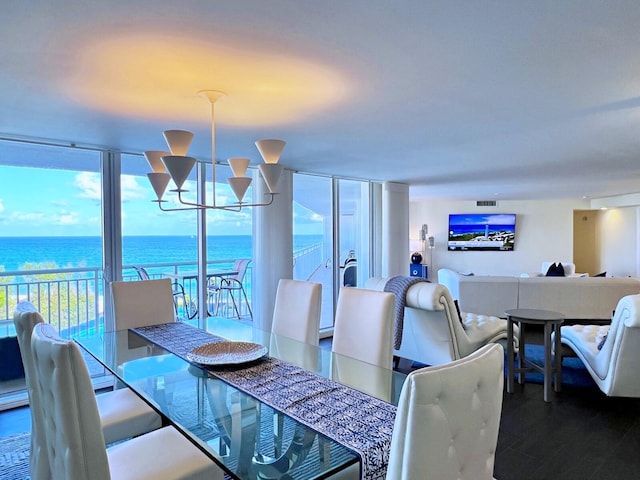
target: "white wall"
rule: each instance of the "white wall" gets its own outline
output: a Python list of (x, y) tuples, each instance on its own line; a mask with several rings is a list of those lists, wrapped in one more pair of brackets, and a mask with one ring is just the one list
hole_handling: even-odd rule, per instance
[[(543, 261), (573, 261), (573, 210), (590, 208), (588, 201), (567, 199), (536, 201), (498, 201), (497, 207), (477, 207), (475, 201), (454, 201), (426, 199), (410, 202), (410, 238), (416, 237), (422, 224), (428, 224), (429, 231), (428, 236), (435, 236), (435, 247), (432, 253), (434, 265), (429, 265), (429, 277), (433, 282), (438, 268), (450, 268), (457, 271), (469, 271), (477, 274), (500, 275), (518, 275), (522, 273), (538, 272)], [(447, 251), (448, 216), (452, 213), (516, 213), (516, 235), (514, 252), (499, 252), (477, 251), (473, 252)], [(407, 246), (407, 266), (409, 263), (409, 251)], [(427, 251), (426, 261), (429, 262), (430, 253)], [(603, 256), (603, 262), (607, 263), (608, 259)]]
[(606, 271), (608, 276), (622, 277), (629, 276), (639, 276), (638, 257), (638, 217), (640, 210), (637, 206), (604, 210), (599, 214), (599, 241), (601, 248), (600, 256), (601, 258), (600, 271)]

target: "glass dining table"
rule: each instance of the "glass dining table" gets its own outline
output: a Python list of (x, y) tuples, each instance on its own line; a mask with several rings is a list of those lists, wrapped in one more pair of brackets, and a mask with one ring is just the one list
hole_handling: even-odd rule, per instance
[[(221, 376), (210, 366), (191, 361), (133, 330), (122, 330), (105, 333), (79, 335), (73, 339), (118, 379), (151, 405), (221, 467), (232, 479), (262, 479), (299, 478), (307, 479), (338, 478), (361, 478), (363, 459), (359, 452), (336, 440), (334, 435), (283, 411), (279, 406)], [(318, 347), (266, 332), (239, 321), (217, 317), (210, 317), (205, 328), (191, 331), (211, 334), (235, 342), (248, 342), (266, 347), (268, 360), (259, 360), (249, 363), (277, 361), (280, 367), (306, 372), (352, 390), (354, 398), (363, 393), (377, 401), (382, 400), (385, 404), (396, 405), (406, 374), (368, 364)], [(228, 374), (242, 377), (242, 365), (233, 365)], [(196, 320), (184, 323), (196, 326)]]

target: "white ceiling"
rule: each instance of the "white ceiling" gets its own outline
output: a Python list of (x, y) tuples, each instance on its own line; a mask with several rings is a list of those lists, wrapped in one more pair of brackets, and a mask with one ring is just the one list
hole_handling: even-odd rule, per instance
[(161, 131), (168, 128), (186, 128), (197, 133), (190, 154), (207, 159), (211, 153), (207, 103), (196, 94), (201, 89), (224, 89), (228, 95), (217, 104), (217, 159), (246, 155), (259, 161), (252, 141), (266, 136), (288, 140), (281, 162), (300, 171), (410, 183), (412, 198), (449, 197), (474, 200), (585, 197), (593, 198), (640, 191), (640, 1), (514, 1), (340, 0), (322, 1), (278, 0), (184, 0), (173, 2), (153, 0), (32, 0), (3, 2), (0, 23), (0, 137), (46, 139), (81, 145), (106, 146), (130, 152), (164, 148)]

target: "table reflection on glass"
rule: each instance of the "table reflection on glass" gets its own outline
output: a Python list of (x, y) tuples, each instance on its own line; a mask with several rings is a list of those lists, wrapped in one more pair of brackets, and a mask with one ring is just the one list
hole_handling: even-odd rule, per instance
[[(188, 362), (148, 341), (134, 332), (122, 330), (98, 335), (75, 337), (76, 341), (118, 378), (159, 411), (234, 478), (249, 479), (304, 478), (326, 478), (338, 473), (350, 472), (354, 478), (358, 478), (358, 455), (348, 448), (219, 379), (210, 377), (202, 367)], [(210, 318), (206, 326), (209, 332), (231, 340), (256, 342), (268, 347), (270, 355), (392, 403), (396, 404), (405, 375), (335, 354), (327, 350), (262, 331), (232, 319)]]

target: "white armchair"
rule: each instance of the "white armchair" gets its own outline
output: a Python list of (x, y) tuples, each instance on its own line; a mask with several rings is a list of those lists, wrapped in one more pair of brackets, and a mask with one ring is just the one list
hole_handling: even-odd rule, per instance
[(610, 326), (594, 325), (573, 325), (561, 327), (561, 343), (571, 348), (582, 361), (600, 389), (608, 396), (635, 397), (640, 397), (640, 356), (638, 352), (640, 345), (640, 295), (628, 295), (619, 300)]
[[(498, 317), (464, 312), (458, 312), (450, 292), (444, 285), (426, 282), (420, 282), (410, 286), (407, 292), (401, 343), (400, 348), (394, 350), (394, 355), (429, 365), (441, 365), (466, 356), (487, 344), (504, 340), (506, 346), (507, 328), (506, 320)], [(364, 287), (375, 290), (383, 290), (388, 279), (374, 276), (368, 280)]]

